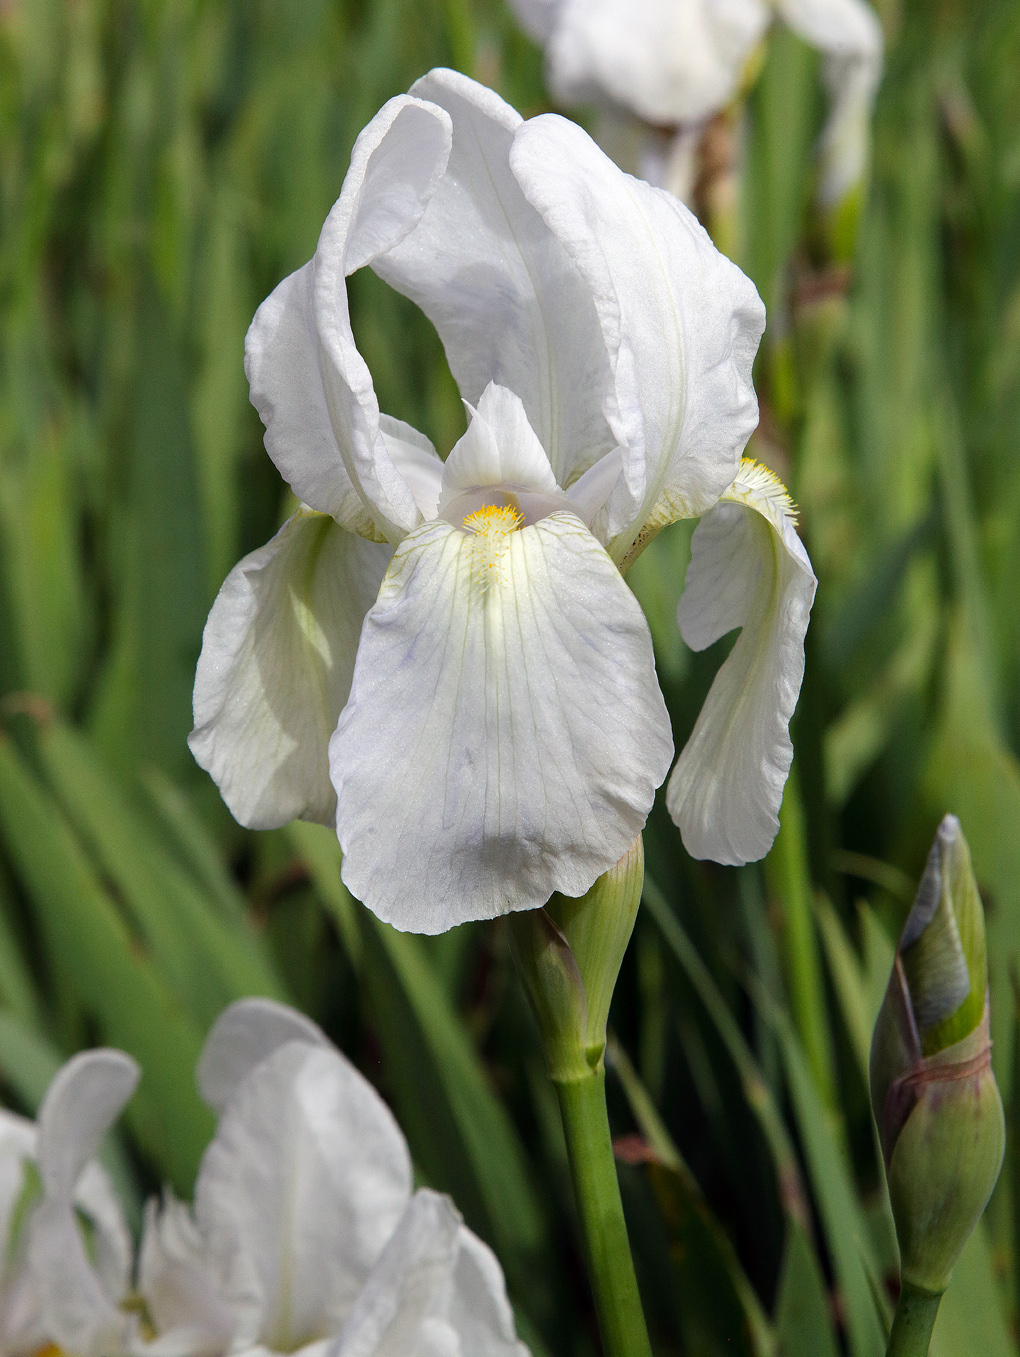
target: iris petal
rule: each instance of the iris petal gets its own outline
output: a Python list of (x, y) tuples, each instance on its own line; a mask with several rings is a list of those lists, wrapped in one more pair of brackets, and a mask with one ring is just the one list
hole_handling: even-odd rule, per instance
[(260, 1344), (277, 1351), (289, 1352), (314, 1339), (340, 1330), (370, 1270), (395, 1227), (411, 1193), (411, 1165), (406, 1143), (388, 1108), (362, 1075), (335, 1049), (298, 1040), (286, 1043), (253, 1069), (236, 1090), (220, 1120), (216, 1136), (203, 1160), (195, 1193), (196, 1220), (204, 1242), (206, 1263), (236, 1318), (235, 1349)]
[[(123, 1226), (109, 1239), (120, 1256), (120, 1267), (92, 1267), (74, 1209), (76, 1189), (100, 1143), (135, 1089), (141, 1071), (129, 1056), (114, 1050), (91, 1050), (75, 1056), (61, 1068), (49, 1088), (40, 1109), (38, 1127), (38, 1165), (45, 1195), (33, 1218), (30, 1242), (31, 1267), (38, 1284), (43, 1315), (50, 1335), (59, 1346), (87, 1357), (102, 1357), (107, 1351), (122, 1352), (129, 1330), (129, 1320), (116, 1306), (130, 1280), (130, 1243)], [(109, 1234), (108, 1221), (100, 1239)]]
[(605, 407), (623, 458), (623, 477), (610, 507), (610, 553), (622, 561), (661, 494), (670, 493), (692, 515), (712, 505), (736, 475), (741, 452), (759, 417), (750, 372), (764, 324), (764, 309), (752, 283), (718, 251), (693, 215), (669, 194), (619, 171), (580, 128), (555, 115), (543, 115), (525, 123), (516, 136), (510, 161), (523, 190), (576, 263), (595, 300), (612, 366), (613, 386)]
[(422, 518), (414, 497), (390, 455), (371, 375), (353, 339), (345, 277), (395, 245), (419, 220), (444, 171), (449, 150), (449, 118), (442, 110), (406, 96), (391, 99), (359, 136), (341, 194), (325, 222), (313, 260), (283, 281), (259, 308), (246, 337), (245, 362), (253, 402), (266, 426), (266, 448), (298, 497), (317, 510), (332, 515), (349, 530), (375, 539), (397, 539)]
[(615, 444), (602, 410), (609, 383), (608, 358), (591, 294), (570, 258), (523, 194), (510, 168), (509, 151), (522, 118), (492, 91), (453, 71), (437, 70), (415, 83), (412, 93), (446, 110), (452, 120), (453, 143), (448, 170), (417, 227), (397, 246), (374, 260), (372, 267), (389, 284), (419, 305), (440, 333), (451, 370), (465, 399), (475, 406), (491, 381), (520, 396), (530, 423), (549, 458), (557, 482), (563, 487)]
[(557, 513), (507, 536), (505, 553), (489, 585), (480, 581), (472, 537), (442, 521), (422, 526), (400, 545), (363, 629), (350, 697), (330, 746), (331, 773), (338, 793), (337, 823), (347, 886), (381, 917), (400, 928), (435, 934), (463, 921), (542, 905), (554, 890), (579, 896), (622, 855), (642, 828), (672, 754), (669, 721), (655, 676), (650, 634), (639, 606), (605, 552), (573, 514)]
[(327, 744), (348, 694), (362, 619), (375, 597), (390, 554), (389, 549), (347, 533), (328, 516), (301, 509), (270, 542), (235, 565), (222, 587), (207, 622), (196, 677), (194, 701), (195, 728), (188, 741), (196, 761), (211, 774), (237, 821), (253, 828), (273, 828), (298, 817), (332, 824), (336, 803), (328, 775)]
[(771, 474), (747, 461), (722, 502), (702, 518), (693, 536), (692, 556), (679, 609), (680, 632), (692, 649), (701, 650), (738, 626), (743, 630), (716, 676), (693, 731), (672, 773), (667, 790), (667, 806), (692, 856), (735, 865), (766, 855), (778, 829), (778, 813), (793, 754), (789, 728), (804, 673), (804, 639), (817, 581), (796, 530), (788, 496)]

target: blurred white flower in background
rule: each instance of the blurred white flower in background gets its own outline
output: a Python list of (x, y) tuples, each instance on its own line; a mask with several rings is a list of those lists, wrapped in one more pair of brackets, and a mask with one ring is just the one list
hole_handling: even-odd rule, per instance
[[(29, 1238), (42, 1193), (37, 1161), (39, 1134), (35, 1123), (0, 1108), (0, 1357), (19, 1357), (39, 1351), (49, 1339), (42, 1320), (40, 1291), (29, 1265)], [(109, 1179), (102, 1168), (93, 1161), (85, 1164), (75, 1186), (72, 1205), (91, 1233), (97, 1264), (108, 1284), (116, 1288), (130, 1261), (130, 1240), (123, 1223)]]
[(819, 201), (825, 209), (838, 203), (866, 176), (870, 117), (882, 70), (883, 40), (881, 25), (868, 0), (510, 0), (523, 26), (546, 49), (548, 85), (555, 98), (567, 105), (609, 102), (657, 129), (671, 129), (671, 139), (649, 136), (643, 146), (642, 172), (687, 201), (695, 184), (697, 143), (702, 126), (737, 97), (772, 19), (777, 17), (824, 56), (824, 78), (831, 106), (820, 148)]
[[(246, 369), (271, 456), (304, 505), (268, 544), (235, 567), (210, 612), (196, 678), (193, 750), (242, 824), (266, 829), (298, 816), (336, 824), (349, 890), (395, 926), (434, 934), (460, 922), (542, 905), (555, 890), (577, 897), (621, 857), (641, 829), (673, 756), (669, 722), (656, 679), (649, 627), (620, 573), (666, 523), (700, 514), (715, 545), (711, 576), (696, 570), (689, 633), (698, 646), (739, 625), (755, 634), (727, 660), (674, 778), (669, 803), (691, 851), (732, 863), (762, 856), (771, 844), (791, 753), (787, 726), (803, 673), (803, 638), (815, 580), (782, 496), (739, 461), (758, 414), (750, 371), (765, 319), (758, 293), (675, 198), (621, 172), (576, 125), (552, 114), (526, 122), (493, 93), (456, 72), (435, 71), (385, 107), (359, 137), (341, 196), (325, 223), (315, 256), (262, 303), (246, 339)], [(364, 264), (419, 305), (437, 328), (471, 420), (444, 464), (423, 434), (382, 414), (351, 329), (345, 278)]]
[[(424, 1189), (413, 1194), (410, 1156), (404, 1136), (377, 1092), (308, 1018), (280, 1004), (254, 998), (237, 1002), (221, 1014), (206, 1043), (198, 1069), (199, 1088), (220, 1118), (216, 1135), (203, 1157), (192, 1208), (166, 1194), (161, 1205), (149, 1202), (134, 1285), (130, 1239), (101, 1170), (86, 1162), (133, 1092), (139, 1074), (133, 1060), (117, 1051), (91, 1051), (72, 1058), (53, 1081), (40, 1113), (38, 1167), (43, 1192), (28, 1229), (31, 1272), (24, 1281), (39, 1294), (35, 1317), (23, 1327), (24, 1344), (4, 1351), (32, 1351), (48, 1340), (76, 1357), (215, 1357), (219, 1354), (299, 1353), (313, 1357), (423, 1357), (462, 1352), (473, 1357), (528, 1357), (517, 1338), (500, 1266), (489, 1249), (466, 1228), (449, 1198)], [(16, 1133), (28, 1148), (33, 1129)]]
[(37, 1179), (34, 1164), (37, 1131), (30, 1121), (0, 1109), (0, 1356), (19, 1357), (40, 1348), (45, 1340), (41, 1330), (37, 1296), (25, 1255), (25, 1227), (34, 1195), (32, 1189)]
[(528, 1357), (517, 1339), (500, 1267), (490, 1250), (465, 1227), (450, 1198), (424, 1189), (412, 1194), (412, 1168), (407, 1144), (391, 1112), (371, 1085), (307, 1017), (270, 1000), (240, 1000), (223, 1013), (210, 1034), (198, 1068), (199, 1088), (220, 1117), (216, 1136), (203, 1160), (196, 1186), (193, 1220), (205, 1265), (234, 1319), (231, 1353), (299, 1352), (308, 1357), (421, 1357), (460, 1352), (477, 1357)]
[(92, 1157), (136, 1087), (140, 1073), (133, 1059), (119, 1051), (102, 1049), (83, 1052), (69, 1059), (52, 1081), (39, 1112), (37, 1160), (42, 1197), (33, 1214), (28, 1233), (28, 1254), (46, 1340), (76, 1357), (110, 1357), (147, 1353), (155, 1357), (212, 1357), (225, 1351), (231, 1332), (229, 1313), (217, 1298), (199, 1257), (173, 1258), (165, 1254), (155, 1233), (155, 1209), (147, 1208), (136, 1279), (132, 1243), (118, 1204)]

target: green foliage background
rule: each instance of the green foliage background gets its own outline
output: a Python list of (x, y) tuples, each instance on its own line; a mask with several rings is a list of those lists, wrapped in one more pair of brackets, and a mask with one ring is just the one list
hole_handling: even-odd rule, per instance
[[(305, 824), (257, 835), (239, 830), (187, 753), (191, 688), (205, 614), (230, 565), (269, 537), (287, 510), (285, 489), (264, 452), (242, 371), (243, 334), (259, 300), (311, 254), (359, 130), (384, 101), (434, 64), (452, 64), (493, 85), (527, 115), (547, 108), (539, 56), (496, 0), (1, 0), (0, 29), (0, 1084), (6, 1102), (31, 1114), (59, 1061), (84, 1044), (115, 1043), (141, 1060), (145, 1079), (107, 1156), (130, 1212), (164, 1178), (186, 1194), (213, 1126), (193, 1087), (194, 1060), (215, 1013), (240, 994), (274, 994), (309, 1011), (391, 1099), (423, 1180), (448, 1191), (503, 1262), (522, 1333), (537, 1355), (597, 1352), (554, 1097), (499, 926), (466, 926), (435, 940), (399, 935), (376, 922), (340, 885), (336, 839)], [(660, 806), (648, 824), (646, 897), (614, 1005), (610, 1095), (624, 1194), (658, 1353), (881, 1357), (897, 1266), (866, 1094), (867, 1045), (899, 929), (936, 823), (947, 809), (961, 815), (988, 908), (996, 1069), (1010, 1121), (1006, 1168), (985, 1219), (961, 1260), (940, 1317), (932, 1353), (1016, 1353), (1020, 1288), (1016, 965), (1020, 942), (1020, 16), (1015, 0), (885, 0), (888, 61), (876, 117), (873, 176), (849, 275), (831, 259), (813, 209), (813, 145), (824, 113), (815, 54), (777, 29), (747, 106), (746, 175), (736, 253), (770, 307), (757, 378), (764, 419), (750, 449), (788, 480), (820, 581), (780, 836), (766, 863), (735, 871), (691, 862)], [(464, 418), (435, 333), (405, 300), (360, 274), (352, 282), (354, 326), (385, 408), (451, 447)], [(683, 652), (674, 621), (691, 535), (682, 524), (659, 537), (628, 577), (648, 614), (680, 748), (727, 643), (700, 657)]]

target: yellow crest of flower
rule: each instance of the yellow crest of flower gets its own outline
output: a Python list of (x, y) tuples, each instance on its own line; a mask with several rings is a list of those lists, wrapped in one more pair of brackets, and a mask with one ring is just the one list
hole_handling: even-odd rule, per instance
[(517, 508), (511, 504), (491, 505), (485, 506), (463, 519), (464, 529), (473, 535), (472, 552), (472, 574), (485, 587), (500, 577), (501, 563), (507, 549), (510, 535), (523, 526), (523, 516)]

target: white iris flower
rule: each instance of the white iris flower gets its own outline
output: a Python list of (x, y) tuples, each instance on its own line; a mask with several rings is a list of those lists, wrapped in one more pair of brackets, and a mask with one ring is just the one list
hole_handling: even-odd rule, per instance
[(254, 999), (235, 1002), (219, 1019), (208, 1038), (197, 1073), (204, 1098), (221, 1114), (216, 1137), (205, 1155), (196, 1186), (194, 1220), (206, 1267), (235, 1319), (231, 1354), (301, 1353), (303, 1357), (452, 1357), (529, 1357), (517, 1339), (501, 1270), (492, 1252), (466, 1228), (449, 1198), (425, 1189), (412, 1193), (412, 1168), (407, 1144), (392, 1114), (374, 1089), (308, 1018), (273, 1001)]
[(881, 25), (868, 0), (510, 0), (524, 27), (546, 48), (549, 87), (564, 104), (608, 100), (654, 126), (680, 129), (673, 162), (682, 162), (693, 145), (688, 133), (726, 107), (734, 97), (774, 15), (824, 55), (824, 77), (830, 100), (830, 111), (821, 146), (822, 167), (819, 197), (824, 208), (838, 203), (864, 176), (867, 162), (870, 116), (882, 69), (883, 39)]
[[(407, 1142), (378, 1094), (311, 1021), (285, 1006), (258, 999), (240, 1001), (224, 1011), (208, 1038), (198, 1069), (199, 1089), (220, 1117), (217, 1133), (203, 1159), (191, 1209), (168, 1195), (161, 1206), (148, 1203), (135, 1290), (131, 1290), (131, 1244), (109, 1192), (97, 1213), (83, 1162), (118, 1115), (138, 1080), (135, 1063), (118, 1051), (92, 1051), (76, 1057), (58, 1074), (41, 1110), (38, 1161), (45, 1195), (33, 1214), (30, 1236), (32, 1279), (40, 1294), (38, 1333), (77, 1357), (261, 1357), (294, 1352), (306, 1357), (528, 1357), (517, 1338), (500, 1267), (489, 1249), (467, 1229), (449, 1199), (424, 1189), (414, 1194)], [(84, 1230), (80, 1202), (88, 1211)]]
[[(641, 829), (674, 754), (645, 619), (620, 574), (659, 528), (680, 517), (703, 515), (682, 610), (683, 634), (697, 647), (740, 625), (745, 632), (722, 670), (670, 784), (669, 804), (692, 853), (734, 863), (760, 857), (770, 847), (791, 752), (787, 727), (803, 674), (803, 638), (815, 582), (780, 486), (739, 456), (758, 418), (750, 371), (765, 319), (756, 290), (673, 197), (621, 172), (576, 125), (551, 114), (525, 122), (489, 89), (442, 69), (387, 104), (358, 138), (349, 173), (310, 262), (282, 282), (259, 309), (246, 340), (246, 369), (271, 456), (304, 505), (268, 544), (235, 566), (210, 613), (196, 679), (192, 750), (242, 824), (266, 829), (298, 816), (337, 825), (346, 885), (384, 920), (430, 934), (464, 921), (542, 905), (555, 890), (577, 897), (622, 856)], [(371, 377), (351, 332), (345, 278), (365, 265), (418, 304), (436, 326), (472, 420), (445, 463), (421, 433), (380, 413)]]

